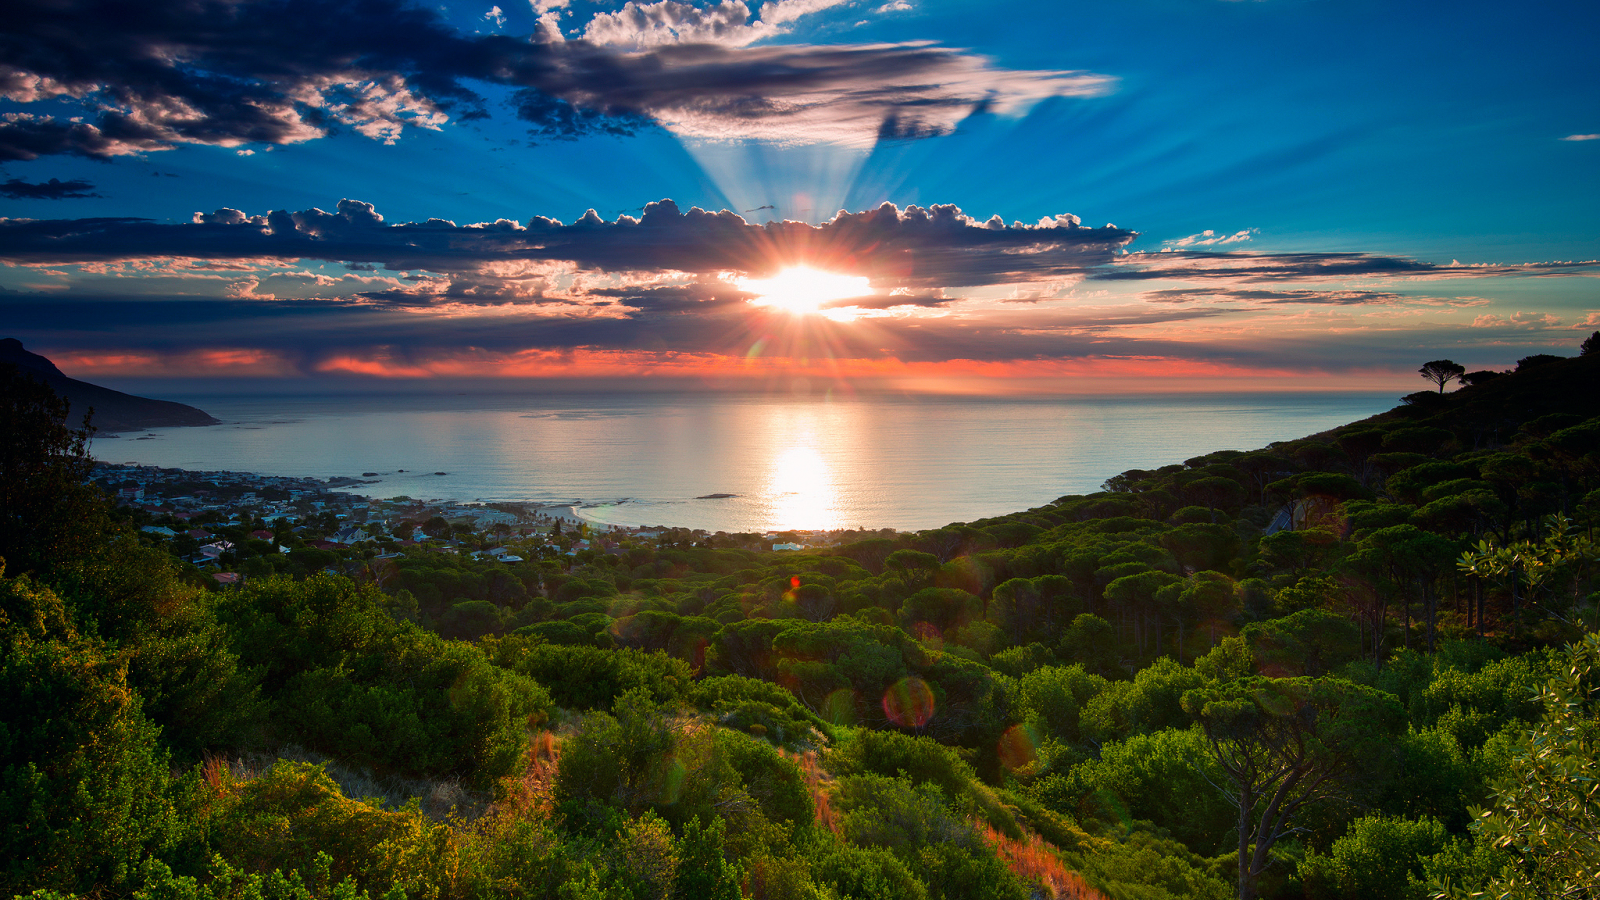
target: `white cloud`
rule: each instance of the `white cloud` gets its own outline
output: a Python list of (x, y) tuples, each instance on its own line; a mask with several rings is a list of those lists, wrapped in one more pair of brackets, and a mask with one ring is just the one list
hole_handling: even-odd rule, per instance
[(843, 4), (849, 0), (769, 0), (754, 14), (744, 0), (725, 0), (703, 7), (676, 0), (659, 0), (652, 2), (629, 1), (619, 11), (607, 13), (597, 13), (584, 28), (583, 37), (594, 44), (638, 49), (680, 43), (710, 43), (741, 48), (763, 39), (787, 33), (791, 24), (804, 16)]
[(909, 11), (913, 9), (912, 5), (906, 0), (892, 0), (892, 2), (883, 5), (877, 8), (876, 12), (880, 14)]
[(1249, 241), (1259, 229), (1252, 228), (1238, 231), (1230, 235), (1218, 235), (1212, 229), (1207, 229), (1198, 234), (1163, 242), (1166, 244), (1177, 247), (1224, 245)]
[(559, 20), (562, 10), (569, 6), (569, 0), (530, 0), (530, 6), (537, 19), (535, 35), (538, 42), (545, 43), (562, 43), (566, 38), (561, 30)]
[(502, 10), (497, 5), (491, 7), (490, 11), (484, 15), (484, 19), (494, 22), (497, 28), (505, 25), (506, 18)]
[(1572, 142), (1600, 140), (1600, 133), (1592, 133), (1590, 134), (1573, 134), (1562, 138), (1559, 140)]

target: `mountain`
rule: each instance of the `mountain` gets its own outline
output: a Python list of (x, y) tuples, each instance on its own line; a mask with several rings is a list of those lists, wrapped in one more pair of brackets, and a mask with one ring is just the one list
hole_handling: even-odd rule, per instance
[(82, 414), (92, 408), (91, 424), (101, 433), (115, 433), (159, 427), (220, 425), (218, 420), (199, 409), (179, 403), (135, 396), (67, 377), (46, 357), (27, 351), (18, 339), (0, 339), (0, 364), (14, 364), (24, 373), (48, 385), (71, 404), (70, 423), (80, 422)]

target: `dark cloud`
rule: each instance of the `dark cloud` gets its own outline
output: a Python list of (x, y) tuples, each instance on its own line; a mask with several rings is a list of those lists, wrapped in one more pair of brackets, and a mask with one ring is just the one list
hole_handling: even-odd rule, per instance
[(538, 216), (523, 224), (506, 220), (460, 226), (442, 219), (389, 225), (370, 204), (346, 199), (332, 212), (316, 209), (251, 216), (233, 208), (197, 215), (193, 224), (169, 225), (136, 218), (0, 221), (0, 259), (24, 263), (64, 263), (152, 258), (273, 258), (380, 263), (389, 268), (471, 273), (486, 266), (561, 261), (592, 271), (769, 274), (785, 266), (804, 263), (832, 271), (869, 276), (879, 285), (929, 289), (1065, 277), (1106, 265), (1138, 233), (1113, 227), (1086, 228), (1071, 216), (1061, 216), (1033, 226), (972, 219), (950, 204), (900, 209), (887, 203), (871, 211), (840, 214), (820, 225), (788, 221), (752, 225), (733, 212), (681, 211), (670, 199), (648, 204), (638, 219), (626, 216), (607, 223), (592, 211), (570, 225)]
[(678, 43), (634, 52), (587, 42), (470, 34), (452, 28), (434, 11), (397, 0), (194, 0), (184, 3), (129, 4), (123, 0), (23, 0), (9, 5), (0, 39), (0, 96), (25, 105), (54, 100), (75, 107), (69, 115), (9, 112), (0, 121), (0, 162), (67, 153), (102, 159), (181, 145), (286, 144), (309, 140), (341, 127), (393, 142), (408, 127), (438, 128), (449, 120), (467, 121), (488, 116), (488, 105), (472, 84), (515, 88), (515, 113), (541, 136), (568, 137), (597, 132), (622, 134), (657, 123), (687, 135), (869, 144), (876, 136), (915, 137), (949, 132), (960, 119), (981, 107), (1015, 107), (1046, 96), (1103, 94), (1111, 80), (1084, 72), (1010, 72), (964, 52), (922, 44), (754, 47)]
[(1141, 295), (1148, 301), (1161, 303), (1242, 302), (1261, 304), (1288, 304), (1333, 305), (1337, 306), (1383, 304), (1402, 302), (1408, 299), (1405, 295), (1389, 292), (1357, 290), (1330, 290), (1326, 291), (1308, 290), (1246, 290), (1201, 287), (1195, 288), (1151, 291)]
[(728, 284), (655, 285), (619, 288), (592, 288), (587, 291), (587, 296), (613, 299), (620, 305), (647, 315), (715, 315), (746, 309), (750, 295)]
[(1122, 354), (1255, 359), (1271, 352), (1236, 347), (1218, 353), (1183, 342), (1118, 334), (1118, 329), (1208, 318), (1220, 313), (1204, 310), (1073, 312), (1043, 320), (998, 322), (953, 316), (934, 319), (879, 319), (842, 324), (815, 317), (797, 321), (787, 314), (735, 307), (715, 292), (689, 290), (661, 289), (655, 301), (638, 307), (629, 297), (627, 312), (588, 308), (552, 311), (529, 308), (524, 315), (437, 317), (400, 304), (376, 303), (367, 298), (263, 302), (231, 299), (201, 303), (148, 299), (0, 295), (0, 316), (18, 333), (42, 344), (180, 354), (198, 347), (240, 347), (268, 351), (310, 373), (321, 362), (340, 355), (369, 353), (375, 348), (416, 360), (471, 351), (508, 354), (529, 350), (561, 351), (577, 347), (606, 350), (744, 355), (759, 341), (766, 356), (856, 359), (896, 358), (903, 361), (1059, 359)]
[(54, 178), (42, 183), (32, 183), (13, 178), (0, 185), (0, 195), (10, 199), (69, 199), (101, 197), (99, 193), (93, 193), (94, 185), (86, 180), (69, 180), (64, 182)]
[(1089, 276), (1098, 280), (1227, 280), (1248, 283), (1366, 278), (1405, 278), (1414, 280), (1521, 275), (1530, 276), (1572, 274), (1600, 265), (1600, 260), (1566, 261), (1519, 264), (1437, 264), (1406, 258), (1354, 252), (1280, 253), (1165, 251), (1132, 253), (1117, 257), (1115, 265)]

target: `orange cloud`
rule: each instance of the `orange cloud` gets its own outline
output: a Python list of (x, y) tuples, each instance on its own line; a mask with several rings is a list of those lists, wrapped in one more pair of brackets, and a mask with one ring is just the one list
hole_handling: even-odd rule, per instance
[(69, 376), (90, 380), (101, 377), (279, 377), (297, 374), (296, 368), (290, 360), (270, 351), (240, 348), (204, 348), (191, 351), (167, 354), (152, 352), (69, 352), (47, 355)]
[(364, 356), (343, 355), (325, 360), (315, 367), (316, 372), (393, 378), (636, 379), (643, 376), (699, 382), (716, 387), (748, 386), (795, 379), (918, 392), (1062, 394), (1067, 393), (1223, 391), (1232, 390), (1386, 390), (1409, 384), (1410, 372), (1379, 370), (1343, 374), (1331, 385), (1328, 373), (1258, 368), (1162, 357), (1137, 357), (991, 361), (964, 359), (907, 362), (893, 357), (828, 359), (578, 348), (568, 351), (529, 350), (508, 354), (474, 351), (421, 359), (376, 354)]

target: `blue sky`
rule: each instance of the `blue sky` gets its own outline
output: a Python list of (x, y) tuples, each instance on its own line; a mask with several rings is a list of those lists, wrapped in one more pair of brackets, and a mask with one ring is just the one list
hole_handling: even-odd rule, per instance
[[(0, 216), (0, 298), (13, 335), (89, 377), (678, 377), (715, 385), (797, 372), (931, 390), (1138, 389), (1174, 374), (1224, 390), (1306, 373), (1306, 384), (1408, 388), (1420, 361), (1447, 355), (1472, 367), (1503, 367), (1532, 352), (1569, 352), (1600, 323), (1600, 230), (1592, 210), (1600, 196), (1600, 10), (1591, 3), (1405, 5), (1311, 0), (1150, 0), (1115, 4), (801, 0), (682, 2), (338, 3), (199, 3), (201, 29), (161, 4), (71, 3), (26, 11), (1, 31)], [(464, 232), (446, 257), (407, 258), (402, 223), (575, 222), (590, 208), (609, 224), (669, 197), (678, 209), (732, 210), (748, 228), (673, 235), (633, 225), (608, 226), (562, 258), (530, 230), (514, 249)], [(834, 298), (780, 316), (738, 284), (797, 263), (868, 278), (864, 301)], [(882, 205), (960, 208), (936, 242), (905, 225), (880, 250), (840, 248), (835, 211), (862, 213)], [(340, 232), (266, 224), (267, 211), (338, 210), (341, 199), (371, 205), (382, 218), (341, 219)], [(772, 256), (731, 255), (703, 241), (755, 242)], [(1037, 222), (1076, 215), (1071, 236)], [(102, 216), (149, 220), (115, 227), (85, 222)], [(783, 219), (814, 229), (762, 230)], [(826, 261), (804, 249), (833, 240)], [(243, 214), (188, 224), (219, 209)]]

